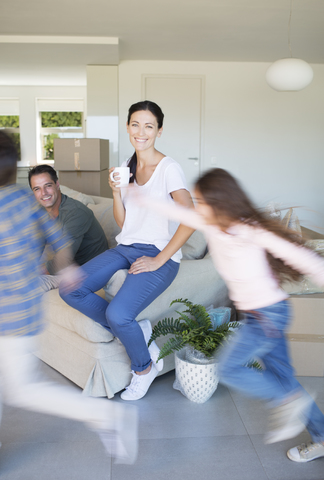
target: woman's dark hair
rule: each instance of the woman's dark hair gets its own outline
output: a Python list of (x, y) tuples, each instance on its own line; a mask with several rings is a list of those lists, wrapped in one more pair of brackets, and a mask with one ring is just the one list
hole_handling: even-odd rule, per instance
[(31, 187), (31, 178), (34, 176), (46, 173), (50, 175), (51, 180), (55, 183), (57, 183), (58, 179), (57, 174), (54, 168), (49, 165), (45, 164), (41, 164), (43, 165), (38, 165), (30, 169), (28, 173), (28, 179), (30, 187)]
[(11, 183), (15, 183), (16, 181), (17, 164), (18, 156), (17, 150), (13, 141), (10, 136), (2, 131), (0, 131), (0, 186), (4, 186)]
[[(248, 225), (261, 227), (292, 243), (303, 246), (305, 242), (302, 237), (292, 230), (285, 228), (280, 222), (267, 217), (264, 213), (257, 209), (245, 193), (239, 183), (230, 173), (220, 167), (209, 171), (200, 177), (196, 183), (196, 188), (202, 196), (205, 202), (212, 207), (216, 217), (224, 215), (232, 222), (242, 222)], [(279, 281), (290, 280), (301, 280), (301, 273), (283, 262), (281, 259), (275, 257), (267, 251), (267, 258), (274, 274)]]
[[(141, 101), (134, 104), (129, 108), (127, 120), (127, 125), (129, 125), (132, 114), (139, 111), (149, 111), (155, 116), (158, 125), (158, 129), (162, 129), (163, 123), (164, 115), (160, 107), (155, 103), (146, 99), (145, 101)], [(134, 174), (130, 177), (130, 183), (133, 183), (136, 178), (137, 156), (135, 151), (128, 164), (130, 168), (130, 173)]]

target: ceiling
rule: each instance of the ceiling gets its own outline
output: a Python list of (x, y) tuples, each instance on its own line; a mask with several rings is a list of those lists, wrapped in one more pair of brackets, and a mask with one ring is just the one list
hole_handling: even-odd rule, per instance
[[(0, 43), (0, 72), (1, 84), (10, 75), (20, 69), (41, 71), (58, 66), (67, 72), (83, 67), (87, 64), (115, 64), (123, 60), (225, 61), (252, 62), (270, 62), (290, 55), (288, 47), (288, 26), (291, 0), (82, 0), (0, 0), (0, 35), (34, 35), (119, 37), (119, 45), (65, 45), (31, 44), (25, 40), (21, 43)], [(292, 55), (312, 63), (324, 63), (324, 0), (293, 0), (291, 23), (291, 39)]]

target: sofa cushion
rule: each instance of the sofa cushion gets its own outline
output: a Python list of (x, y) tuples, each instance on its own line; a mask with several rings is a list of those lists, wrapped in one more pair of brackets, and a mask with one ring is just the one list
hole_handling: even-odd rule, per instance
[(128, 273), (128, 269), (123, 269), (119, 270), (114, 274), (106, 285), (103, 289), (105, 293), (105, 297), (107, 298), (111, 298), (115, 296), (123, 284), (126, 278)]
[(114, 218), (113, 213), (113, 204), (108, 204), (102, 203), (100, 204), (94, 204), (96, 205), (89, 204), (88, 206), (93, 212), (103, 229), (107, 239), (109, 248), (114, 248), (117, 244), (115, 237), (120, 233), (120, 229), (117, 224)]
[[(111, 342), (115, 337), (106, 329), (99, 324), (68, 305), (60, 298), (58, 288), (45, 293), (44, 293), (43, 298), (44, 308), (45, 308), (51, 311), (51, 322), (52, 322), (72, 332), (76, 332), (81, 337), (91, 342)], [(104, 298), (104, 291), (102, 290), (97, 293)]]
[(60, 185), (60, 189), (62, 193), (72, 198), (81, 202), (82, 203), (87, 206), (90, 204), (95, 204), (95, 202), (92, 198), (91, 196), (82, 193), (69, 188), (69, 187), (64, 186)]
[(207, 244), (205, 239), (202, 233), (198, 231), (195, 231), (183, 246), (182, 251), (183, 259), (186, 260), (200, 259), (204, 257), (206, 253), (207, 249)]

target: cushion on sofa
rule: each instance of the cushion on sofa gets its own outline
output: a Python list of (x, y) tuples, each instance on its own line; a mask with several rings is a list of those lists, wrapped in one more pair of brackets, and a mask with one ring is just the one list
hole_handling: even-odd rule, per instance
[(113, 213), (113, 206), (109, 204), (101, 203), (103, 204), (94, 204), (96, 205), (89, 204), (88, 206), (93, 212), (103, 229), (107, 239), (109, 248), (114, 248), (117, 244), (115, 237), (120, 233), (120, 229), (117, 224), (114, 218)]
[(64, 186), (60, 185), (60, 189), (62, 193), (72, 198), (81, 202), (82, 203), (87, 206), (91, 204), (95, 204), (95, 202), (92, 198), (91, 196), (82, 193), (69, 188), (69, 187)]
[[(111, 342), (115, 337), (106, 329), (96, 322), (69, 306), (60, 298), (58, 288), (44, 293), (43, 298), (44, 308), (45, 308), (51, 311), (51, 321), (56, 324), (70, 331), (75, 332), (80, 336), (91, 342)], [(104, 298), (104, 290), (99, 290), (98, 294)]]
[(207, 249), (207, 244), (205, 239), (202, 233), (198, 231), (195, 231), (183, 246), (182, 251), (183, 259), (186, 260), (200, 259), (204, 257), (206, 253)]
[(114, 274), (106, 285), (103, 289), (105, 292), (105, 297), (106, 299), (108, 294), (108, 298), (114, 297), (117, 293), (123, 284), (126, 278), (128, 273), (128, 269), (122, 269), (120, 270), (119, 270)]

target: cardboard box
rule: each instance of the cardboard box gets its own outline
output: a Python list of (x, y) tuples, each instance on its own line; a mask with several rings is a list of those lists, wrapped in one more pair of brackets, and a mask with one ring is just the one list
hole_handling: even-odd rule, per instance
[(59, 139), (54, 139), (54, 153), (55, 169), (59, 171), (101, 171), (109, 168), (109, 140), (88, 138), (82, 139)]
[(108, 183), (108, 169), (96, 172), (92, 171), (91, 172), (77, 171), (70, 172), (60, 171), (59, 174), (59, 182), (63, 185), (75, 190), (79, 191), (85, 194), (105, 197), (108, 198), (112, 198), (112, 191)]
[(324, 342), (318, 342), (316, 338), (310, 336), (305, 338), (296, 336), (289, 334), (290, 346), (290, 353), (292, 361), (292, 364), (295, 370), (295, 375), (300, 376), (307, 376), (324, 377)]
[(290, 298), (293, 308), (293, 319), (289, 331), (288, 336), (292, 361), (297, 376), (324, 376), (324, 294), (310, 294), (308, 295), (292, 295)]

